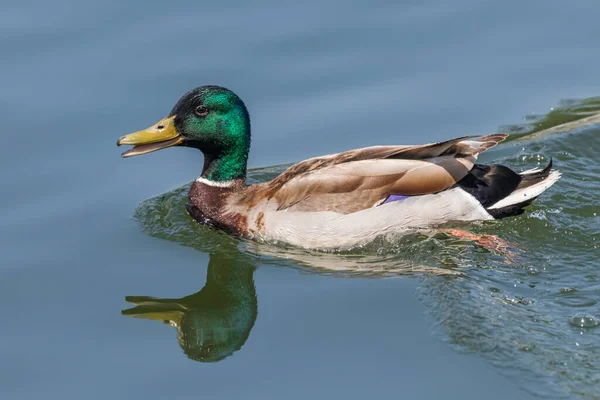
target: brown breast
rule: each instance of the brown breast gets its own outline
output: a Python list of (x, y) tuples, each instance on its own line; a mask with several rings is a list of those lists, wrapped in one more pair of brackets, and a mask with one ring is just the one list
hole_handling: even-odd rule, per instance
[(231, 233), (244, 236), (248, 234), (248, 229), (247, 218), (238, 212), (234, 212), (229, 209), (230, 199), (241, 191), (244, 191), (246, 187), (244, 181), (235, 181), (232, 185), (224, 187), (210, 185), (196, 180), (192, 185), (188, 195), (190, 203), (185, 205), (189, 214), (197, 221), (202, 224), (208, 225)]

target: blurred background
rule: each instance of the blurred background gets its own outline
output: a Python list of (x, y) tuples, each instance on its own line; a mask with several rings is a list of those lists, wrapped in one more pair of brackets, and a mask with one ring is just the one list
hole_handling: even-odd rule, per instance
[[(413, 398), (600, 398), (599, 330), (600, 277), (597, 272), (599, 229), (599, 126), (585, 124), (544, 134), (546, 128), (594, 116), (600, 109), (598, 1), (419, 1), (209, 2), (184, 0), (171, 2), (36, 0), (0, 4), (0, 92), (4, 145), (0, 146), (2, 190), (0, 214), (0, 312), (0, 397), (9, 399), (57, 398), (332, 398), (396, 397)], [(123, 161), (114, 141), (122, 135), (149, 126), (168, 113), (183, 92), (205, 84), (217, 84), (235, 91), (247, 104), (252, 119), (251, 182), (271, 179), (286, 165), (309, 157), (377, 144), (417, 144), (465, 135), (510, 131), (518, 138), (485, 154), (484, 162), (500, 161), (517, 169), (535, 168), (553, 157), (564, 178), (522, 217), (473, 229), (511, 242), (512, 260), (471, 243), (422, 234), (344, 254), (324, 255), (244, 242), (195, 225), (184, 215), (185, 186), (201, 173), (202, 155), (191, 149), (171, 149)]]

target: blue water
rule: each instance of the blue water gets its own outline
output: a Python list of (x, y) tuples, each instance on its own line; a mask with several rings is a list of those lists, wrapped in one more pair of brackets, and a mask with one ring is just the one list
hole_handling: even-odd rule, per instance
[[(259, 169), (373, 144), (414, 144), (497, 130), (523, 122), (534, 127), (553, 108), (575, 104), (562, 99), (588, 99), (600, 94), (598, 45), (600, 4), (593, 0), (518, 2), (443, 1), (413, 2), (200, 2), (34, 1), (0, 4), (0, 99), (4, 145), (0, 147), (2, 166), (0, 289), (0, 397), (13, 399), (54, 398), (364, 398), (600, 398), (599, 329), (576, 326), (578, 317), (600, 318), (598, 189), (598, 126), (527, 140), (510, 142), (486, 154), (482, 161), (499, 161), (519, 169), (535, 168), (553, 156), (564, 178), (522, 217), (475, 229), (478, 233), (494, 234), (515, 244), (516, 262), (507, 265), (503, 257), (462, 241), (416, 237), (343, 255), (323, 255), (254, 245), (194, 226), (185, 216), (181, 188), (199, 175), (203, 159), (193, 149), (170, 149), (126, 160), (120, 160), (115, 138), (150, 125), (167, 114), (180, 95), (197, 85), (218, 84), (236, 91), (248, 105), (252, 120), (251, 178), (257, 182), (274, 176), (281, 168)], [(204, 310), (193, 320), (214, 343), (209, 351), (223, 351), (229, 355), (217, 362), (198, 362), (186, 356), (174, 327), (121, 315), (134, 306), (125, 300), (126, 295), (179, 299), (203, 289), (211, 270), (233, 275), (236, 287), (214, 278), (220, 294), (176, 305)], [(239, 270), (253, 277), (248, 281), (236, 281)], [(215, 327), (232, 322), (232, 330)]]

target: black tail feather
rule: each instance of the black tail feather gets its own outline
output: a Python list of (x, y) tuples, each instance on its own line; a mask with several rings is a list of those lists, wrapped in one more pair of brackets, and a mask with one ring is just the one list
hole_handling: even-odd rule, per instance
[(477, 199), (485, 208), (491, 206), (515, 191), (522, 180), (521, 176), (507, 167), (500, 165), (487, 165), (475, 164), (472, 170), (462, 179), (456, 184)]
[(501, 165), (484, 165), (476, 164), (469, 174), (459, 181), (456, 185), (470, 194), (478, 200), (494, 218), (503, 218), (509, 216), (518, 215), (524, 212), (523, 208), (533, 202), (536, 198), (530, 198), (520, 203), (514, 204), (498, 209), (488, 209), (492, 206), (512, 193), (516, 190), (526, 188), (542, 181), (548, 177), (552, 169), (553, 163), (551, 158), (549, 164), (543, 169), (536, 172), (524, 174), (519, 174), (513, 171), (509, 168)]
[(506, 217), (520, 215), (525, 211), (524, 208), (533, 202), (537, 197), (534, 197), (523, 202), (507, 206), (502, 208), (496, 209), (487, 209), (486, 211), (493, 217), (497, 219), (505, 218)]

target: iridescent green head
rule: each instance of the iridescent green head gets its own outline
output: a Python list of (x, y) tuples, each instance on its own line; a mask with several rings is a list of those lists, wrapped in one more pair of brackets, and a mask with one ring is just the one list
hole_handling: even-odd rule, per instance
[(133, 148), (123, 153), (122, 157), (127, 157), (144, 154), (171, 146), (183, 146), (197, 148), (204, 153), (205, 159), (202, 177), (215, 181), (226, 181), (245, 178), (251, 138), (249, 114), (242, 100), (230, 90), (217, 86), (202, 86), (187, 93), (178, 101), (168, 116), (149, 128), (120, 138), (117, 145), (130, 144)]

